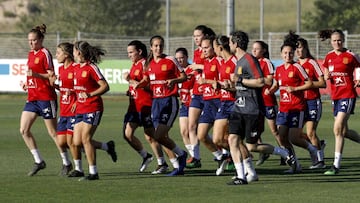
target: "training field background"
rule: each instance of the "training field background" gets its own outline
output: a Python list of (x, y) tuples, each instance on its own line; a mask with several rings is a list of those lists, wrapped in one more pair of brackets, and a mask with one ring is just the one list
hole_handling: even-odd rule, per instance
[[(202, 168), (185, 171), (185, 176), (177, 177), (167, 177), (163, 175), (151, 175), (150, 173), (156, 166), (156, 159), (152, 162), (146, 172), (139, 174), (138, 169), (142, 160), (138, 154), (122, 139), (122, 120), (127, 108), (127, 98), (123, 96), (104, 96), (105, 110), (101, 123), (94, 138), (100, 141), (115, 140), (118, 157), (118, 161), (114, 164), (105, 151), (97, 151), (98, 168), (100, 180), (96, 181), (82, 182), (58, 175), (61, 167), (61, 160), (57, 150), (52, 140), (47, 134), (42, 118), (38, 118), (32, 129), (41, 153), (47, 164), (47, 169), (40, 171), (35, 177), (28, 177), (27, 173), (33, 167), (33, 157), (26, 147), (19, 132), (19, 123), (20, 115), (26, 99), (25, 95), (12, 95), (0, 94), (0, 167), (0, 202), (208, 202), (352, 202), (358, 202), (360, 198), (360, 145), (346, 139), (341, 170), (338, 176), (323, 176), (324, 170), (309, 170), (310, 160), (308, 152), (296, 147), (296, 152), (303, 167), (303, 173), (292, 175), (284, 175), (283, 171), (289, 168), (285, 166), (279, 166), (279, 160), (278, 156), (271, 156), (263, 165), (255, 167), (260, 180), (243, 186), (229, 186), (225, 183), (230, 181), (235, 172), (226, 172), (220, 176), (215, 176), (215, 171), (217, 164), (208, 150), (201, 146)], [(333, 119), (329, 101), (324, 101), (323, 116), (318, 128), (318, 135), (328, 143), (325, 149), (326, 164), (330, 166), (333, 160), (334, 148), (334, 139), (332, 131)], [(360, 103), (356, 108), (355, 115), (351, 117), (349, 124), (350, 128), (360, 131), (360, 117), (359, 113)], [(184, 149), (180, 136), (178, 124), (176, 122), (169, 135)], [(263, 141), (274, 144), (276, 143), (267, 128), (263, 136)], [(144, 139), (142, 130), (138, 128), (137, 135), (143, 142), (145, 147), (150, 151), (150, 148)], [(88, 169), (85, 157), (82, 164), (87, 174)], [(254, 153), (254, 161), (258, 159), (258, 154)]]

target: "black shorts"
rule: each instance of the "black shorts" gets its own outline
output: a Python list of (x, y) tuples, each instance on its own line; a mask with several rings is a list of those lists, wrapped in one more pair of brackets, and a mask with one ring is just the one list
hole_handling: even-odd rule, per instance
[(229, 134), (235, 134), (241, 137), (242, 141), (244, 138), (246, 143), (253, 144), (257, 143), (258, 140), (260, 136), (259, 129), (260, 123), (259, 116), (257, 115), (240, 114), (235, 112), (230, 113), (229, 122)]

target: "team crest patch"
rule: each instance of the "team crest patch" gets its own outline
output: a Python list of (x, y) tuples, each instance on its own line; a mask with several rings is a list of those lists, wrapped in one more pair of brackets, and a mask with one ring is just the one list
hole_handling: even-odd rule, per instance
[(73, 79), (73, 73), (68, 73), (68, 79)]
[(161, 67), (162, 72), (163, 71), (166, 71), (167, 69), (167, 65), (165, 64), (164, 63)]
[(140, 71), (139, 70), (135, 70), (134, 75), (137, 76), (138, 76)]
[(83, 77), (87, 77), (87, 72), (85, 71), (83, 71), (81, 75)]
[(211, 72), (212, 70), (212, 72), (216, 70), (216, 65), (212, 65), (210, 69)]
[(226, 67), (225, 73), (226, 72), (228, 75), (230, 72), (231, 67), (230, 69), (230, 67)]
[(37, 56), (34, 61), (35, 64), (38, 64), (40, 60)]
[(305, 70), (308, 75), (310, 70), (309, 69), (305, 69)]
[(237, 72), (238, 75), (242, 75), (242, 68), (243, 67), (239, 66)]
[(288, 77), (291, 78), (294, 76), (293, 70), (292, 72), (291, 70), (288, 74)]
[(346, 64), (350, 63), (349, 62), (349, 59), (346, 57), (343, 58), (343, 63)]

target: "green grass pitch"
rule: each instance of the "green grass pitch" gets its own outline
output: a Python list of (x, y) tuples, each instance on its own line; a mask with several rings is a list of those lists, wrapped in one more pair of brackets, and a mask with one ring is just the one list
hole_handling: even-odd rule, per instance
[[(47, 164), (47, 169), (40, 171), (35, 177), (28, 177), (27, 173), (33, 166), (33, 157), (26, 147), (19, 133), (19, 119), (25, 100), (25, 95), (0, 95), (0, 167), (0, 202), (208, 202), (352, 202), (357, 202), (360, 198), (360, 144), (346, 140), (341, 170), (338, 176), (331, 177), (323, 175), (324, 170), (309, 170), (310, 160), (308, 152), (299, 148), (295, 149), (303, 167), (303, 173), (294, 175), (285, 175), (281, 173), (289, 167), (279, 165), (279, 158), (273, 155), (261, 166), (256, 167), (260, 180), (245, 186), (231, 186), (225, 185), (235, 173), (227, 172), (221, 176), (214, 176), (217, 165), (213, 160), (212, 154), (201, 145), (202, 168), (185, 171), (185, 176), (179, 177), (168, 177), (161, 175), (151, 175), (150, 172), (157, 166), (154, 159), (145, 173), (139, 173), (138, 168), (142, 160), (139, 156), (122, 138), (122, 123), (124, 114), (127, 108), (127, 98), (123, 96), (108, 96), (104, 97), (105, 107), (102, 122), (95, 135), (95, 139), (101, 141), (115, 140), (118, 155), (118, 162), (113, 163), (107, 153), (102, 151), (97, 151), (100, 181), (80, 182), (76, 179), (72, 179), (58, 176), (61, 165), (61, 159), (53, 142), (47, 134), (41, 117), (37, 120), (32, 129), (40, 150)], [(334, 151), (334, 139), (332, 131), (333, 120), (329, 101), (324, 101), (323, 116), (318, 128), (318, 134), (321, 139), (325, 139), (327, 143), (325, 150), (326, 163), (328, 166), (332, 164)], [(177, 122), (169, 133), (171, 137), (183, 148)], [(359, 112), (350, 118), (350, 128), (360, 131), (359, 123), (360, 119)], [(266, 142), (276, 144), (267, 128), (262, 138)], [(143, 142), (145, 147), (150, 151), (149, 145), (144, 141), (142, 129), (138, 129), (137, 135)], [(84, 158), (83, 165), (86, 173), (88, 167)], [(259, 154), (254, 154), (255, 162)], [(358, 103), (356, 110), (360, 108)]]

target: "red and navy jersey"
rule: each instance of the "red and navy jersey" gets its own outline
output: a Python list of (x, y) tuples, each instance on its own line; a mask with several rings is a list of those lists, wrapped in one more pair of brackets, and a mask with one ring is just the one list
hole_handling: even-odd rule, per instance
[[(56, 100), (56, 95), (55, 88), (51, 86), (49, 80), (47, 79), (31, 76), (27, 76), (28, 100), (29, 101), (44, 100), (42, 101)], [(48, 74), (47, 70), (54, 71), (53, 61), (51, 53), (45, 48), (41, 48), (41, 49), (37, 51), (31, 50), (28, 55), (28, 61), (27, 63), (28, 69), (35, 73), (44, 74)]]
[[(179, 83), (179, 94), (181, 103), (185, 105), (185, 106), (189, 106), (190, 105), (191, 97), (191, 91), (193, 87), (195, 80), (196, 79), (192, 76), (190, 77), (188, 77), (186, 81), (182, 83)], [(193, 70), (189, 66), (185, 68), (185, 74), (187, 74), (188, 75), (193, 73)]]
[(83, 92), (90, 93), (94, 91), (99, 88), (98, 81), (105, 79), (97, 65), (92, 63), (87, 63), (83, 65), (79, 65), (75, 68), (74, 75), (74, 89), (77, 95), (76, 114), (82, 114), (89, 113), (97, 111), (103, 111), (103, 102), (101, 96), (94, 96), (86, 98), (79, 97), (79, 94)]
[(68, 67), (64, 67), (64, 65), (60, 66), (59, 69), (59, 74), (58, 81), (59, 79), (60, 100), (60, 116), (66, 117), (75, 115), (75, 112), (71, 112), (72, 105), (73, 106), (76, 102), (76, 94), (74, 90), (74, 69), (79, 65), (75, 63), (71, 63)]
[[(235, 56), (231, 56), (227, 61), (223, 61), (219, 70), (219, 81), (223, 82), (226, 80), (230, 80), (230, 75), (234, 73), (237, 62), (237, 60)], [(235, 101), (235, 92), (227, 91), (223, 89), (221, 89), (220, 92), (220, 100), (223, 101)]]
[[(219, 79), (219, 70), (222, 62), (222, 58), (216, 56), (210, 59), (206, 59), (204, 65), (203, 74), (202, 72), (202, 77), (207, 80), (213, 80), (218, 81)], [(212, 84), (208, 83), (205, 83), (201, 85), (201, 87), (203, 90), (203, 100), (208, 100), (212, 99), (219, 98), (219, 89), (214, 89)]]
[[(146, 88), (136, 88), (136, 89), (131, 85), (129, 85), (129, 90), (128, 88), (129, 96), (129, 100), (130, 102), (128, 110), (130, 112), (142, 112), (145, 108), (143, 107), (151, 107), (152, 103), (152, 96), (150, 91), (145, 89)], [(129, 79), (132, 80), (138, 81), (138, 82), (142, 80), (144, 76), (144, 65), (146, 60), (144, 59), (140, 59), (140, 60), (132, 64), (129, 75)]]
[(332, 51), (327, 54), (324, 60), (323, 65), (329, 72), (329, 76), (331, 87), (331, 96), (332, 100), (337, 100), (347, 98), (355, 98), (357, 95), (354, 86), (353, 75), (356, 68), (360, 67), (360, 61), (358, 57), (351, 51), (348, 50), (336, 55), (335, 51)]
[(293, 63), (286, 68), (284, 64), (277, 67), (275, 72), (274, 79), (278, 82), (280, 93), (280, 100), (279, 111), (283, 112), (300, 111), (304, 111), (306, 108), (306, 103), (304, 97), (304, 91), (295, 91), (290, 93), (286, 91), (287, 86), (295, 87), (303, 85), (308, 76), (306, 72), (301, 65), (297, 63)]
[[(318, 81), (318, 78), (324, 75), (318, 63), (313, 59), (308, 58), (301, 66), (303, 67), (308, 75), (309, 78), (313, 81)], [(320, 98), (320, 93), (319, 88), (313, 88), (305, 91), (304, 95), (306, 100), (312, 100)]]
[[(265, 78), (270, 75), (274, 75), (274, 67), (270, 60), (266, 58), (260, 58), (258, 59), (259, 61), (260, 67), (263, 73), (264, 78)], [(266, 89), (270, 89), (271, 87), (271, 85), (269, 85), (265, 84), (262, 89), (262, 95), (265, 107), (266, 106), (276, 106), (277, 104), (277, 102), (275, 94), (266, 95), (265, 92)]]
[(169, 56), (165, 56), (167, 57), (161, 58), (157, 63), (153, 60), (150, 61), (148, 70), (147, 74), (150, 81), (150, 87), (152, 91), (153, 98), (163, 98), (171, 96), (177, 96), (178, 94), (178, 85), (176, 84), (171, 87), (168, 86), (167, 81), (169, 79), (174, 79), (178, 77), (183, 70), (183, 68), (177, 63), (175, 58)]

